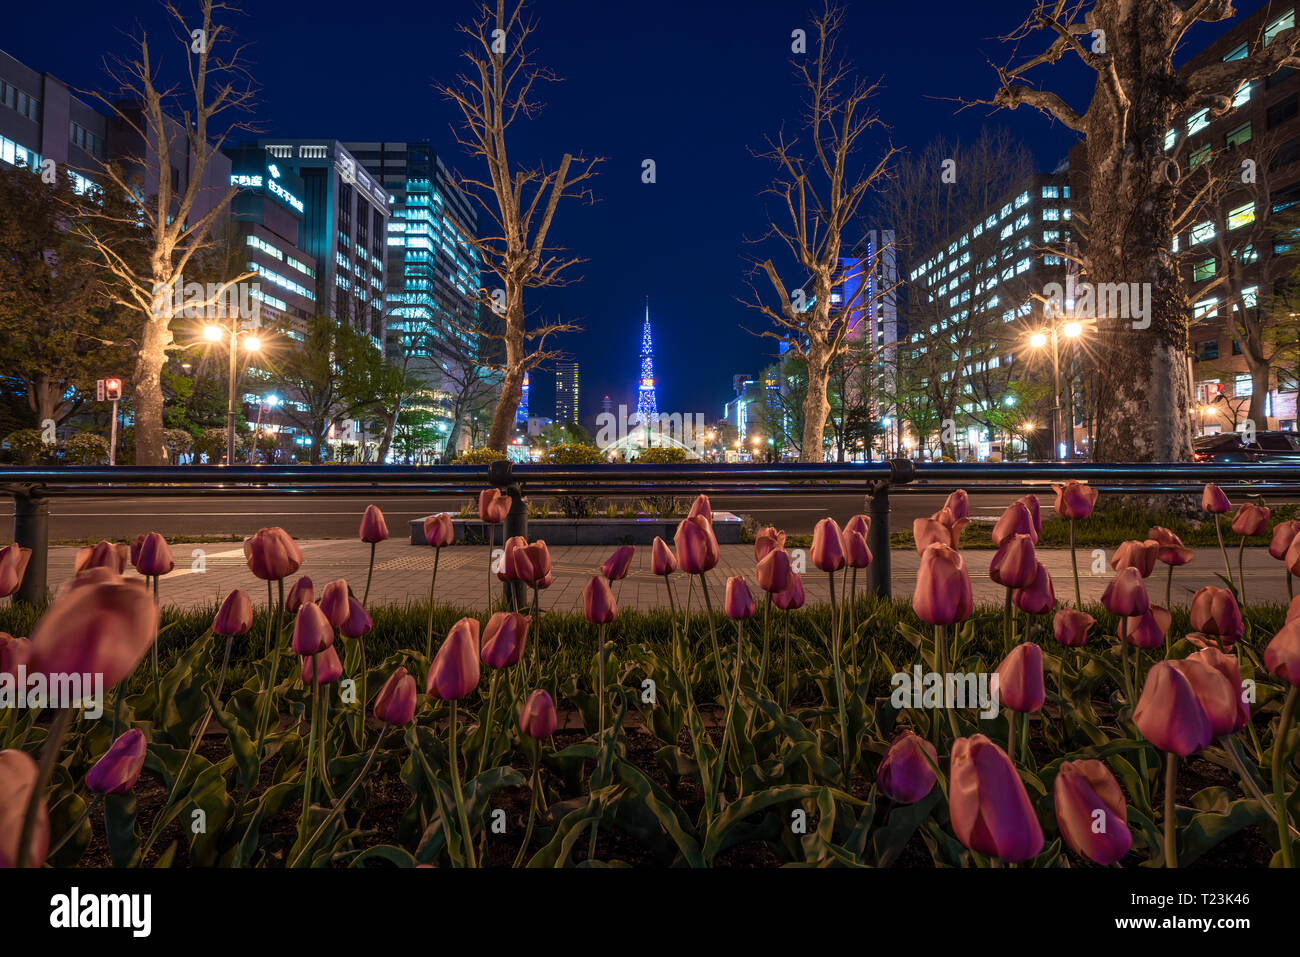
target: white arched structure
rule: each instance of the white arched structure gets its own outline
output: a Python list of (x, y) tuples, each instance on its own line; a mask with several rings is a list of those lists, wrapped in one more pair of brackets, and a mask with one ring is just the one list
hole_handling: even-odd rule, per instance
[(661, 447), (682, 449), (688, 460), (698, 460), (702, 458), (698, 451), (683, 443), (665, 431), (657, 429), (652, 433), (642, 424), (631, 430), (626, 436), (601, 448), (602, 452), (609, 456), (615, 456), (621, 452), (629, 461), (633, 461), (647, 447)]

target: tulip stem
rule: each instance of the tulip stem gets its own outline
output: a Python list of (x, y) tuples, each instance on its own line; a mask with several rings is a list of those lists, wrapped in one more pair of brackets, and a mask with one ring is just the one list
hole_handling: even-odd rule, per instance
[(1126, 702), (1130, 708), (1135, 707), (1134, 692), (1134, 686), (1129, 674), (1128, 665), (1127, 617), (1121, 613), (1119, 617), (1119, 645), (1120, 661)]
[(673, 657), (674, 665), (680, 673), (683, 669), (679, 632), (676, 614), (674, 597), (669, 575), (665, 573), (664, 580), (670, 607), (670, 621), (672, 626), (673, 640)]
[(1220, 515), (1216, 512), (1215, 519), (1216, 533), (1220, 549), (1225, 565), (1229, 585), (1235, 589), (1231, 567), (1224, 542), (1223, 537), (1220, 519)]
[(61, 708), (51, 724), (41, 754), (36, 778), (24, 812), (16, 857), (17, 867), (24, 868), (31, 865), (31, 840), (40, 806), (43, 800), (63, 739), (67, 732), (72, 716), (72, 708)]
[(461, 830), (461, 844), (470, 868), (476, 867), (473, 844), (466, 811), (463, 798), (458, 767), (457, 746), (457, 724), (458, 702), (453, 698), (450, 703), (449, 744), (449, 762), (454, 799), (456, 803), (458, 819)]
[(307, 838), (307, 832), (316, 755), (317, 733), (317, 715), (319, 703), (318, 662), (318, 655), (313, 653), (311, 657), (312, 683), (311, 712), (310, 716), (308, 749), (304, 781), (301, 816), (299, 826), (299, 840)]
[[(934, 637), (936, 650), (935, 654), (940, 663), (938, 670), (946, 674), (948, 667), (948, 654), (949, 650), (945, 626), (937, 623), (934, 627)], [(955, 715), (951, 709), (947, 707), (946, 702), (944, 707), (954, 739), (961, 737), (960, 730)]]
[(1007, 587), (1005, 592), (1004, 611), (1004, 654), (1009, 654), (1013, 645), (1013, 628), (1012, 587)]
[(493, 559), (492, 555), (493, 551), (495, 537), (494, 530), (494, 524), (487, 524), (488, 552), (487, 577), (487, 602), (486, 607), (489, 612), (492, 606), (491, 591), (492, 593), (491, 583), (493, 575)]
[(535, 582), (532, 589), (531, 620), (535, 628), (532, 644), (532, 654), (533, 670), (536, 680), (540, 682), (541, 674), (541, 663), (539, 646), (541, 638), (539, 591), (538, 586)]
[(725, 693), (726, 681), (722, 668), (720, 653), (720, 648), (717, 641), (716, 630), (711, 602), (711, 598), (707, 583), (707, 578), (705, 573), (701, 571), (700, 576), (706, 606), (706, 610), (719, 687), (719, 694)]
[(790, 659), (791, 617), (790, 610), (786, 609), (784, 613), (784, 640), (783, 661), (784, 669), (783, 692), (783, 709), (788, 711), (790, 699), (791, 666)]
[(1300, 697), (1300, 687), (1292, 685), (1287, 694), (1280, 719), (1278, 731), (1273, 744), (1273, 759), (1272, 764), (1274, 796), (1277, 812), (1277, 821), (1283, 868), (1294, 868), (1291, 840), (1288, 829), (1289, 815), (1286, 802), (1285, 775), (1286, 740)]
[(289, 867), (295, 867), (310, 850), (318, 838), (345, 806), (347, 802), (368, 773), (374, 762), (381, 742), (389, 726), (389, 722), (385, 722), (369, 755), (365, 764), (356, 778), (340, 798), (336, 801), (326, 817), (302, 847), (297, 856), (289, 863)]
[[(605, 767), (604, 755), (605, 745), (605, 665), (606, 647), (604, 637), (605, 623), (597, 623), (598, 713), (597, 764), (589, 789), (594, 789), (598, 777), (603, 778), (600, 773)], [(594, 859), (599, 827), (599, 817), (592, 822), (587, 858), (588, 862)], [(600, 779), (599, 784), (605, 783)]]
[(763, 643), (756, 688), (761, 689), (764, 683), (769, 655), (769, 622), (772, 603), (772, 597), (771, 592), (767, 592), (764, 606), (763, 623)]
[(854, 565), (851, 579), (849, 607), (850, 623), (848, 638), (850, 645), (852, 674), (856, 683), (858, 679), (857, 647), (856, 636), (856, 583), (859, 569)]
[(1164, 847), (1165, 867), (1170, 868), (1177, 868), (1175, 798), (1178, 756), (1172, 752), (1166, 754), (1165, 799), (1163, 828), (1164, 832)]
[(426, 648), (425, 653), (426, 661), (432, 662), (432, 644), (434, 609), (434, 595), (441, 548), (435, 548), (435, 560), (429, 592), (429, 606), (427, 618), (426, 641)]
[[(284, 606), (284, 579), (277, 579), (279, 598), (277, 603), (274, 630), (275, 639), (272, 655), (272, 664), (267, 692), (267, 701), (263, 707), (259, 723), (256, 750), (259, 767), (261, 762), (267, 726), (274, 696), (274, 689), (278, 681), (278, 672), (281, 648), (280, 632), (282, 625)], [(272, 632), (268, 632), (268, 641)]]
[(366, 586), (363, 595), (362, 605), (368, 608), (368, 599), (373, 573), (376, 548), (376, 543), (372, 542), (370, 545), (370, 556)]
[(60, 840), (49, 849), (46, 855), (47, 859), (54, 857), (57, 853), (77, 832), (93, 811), (103, 797), (103, 794), (95, 794), (75, 823), (70, 827)]
[(1243, 608), (1246, 604), (1246, 592), (1245, 579), (1243, 565), (1246, 536), (1242, 535), (1240, 539), (1238, 554), (1238, 579), (1240, 604)]
[(706, 806), (706, 819), (711, 820), (715, 811), (722, 780), (726, 769), (726, 757), (734, 708), (739, 694), (743, 660), (743, 620), (737, 620), (738, 637), (734, 681), (724, 719), (724, 729), (720, 747), (717, 771), (710, 782), (709, 794)]
[(1015, 711), (1008, 708), (1008, 738), (1007, 753), (1009, 758), (1013, 761), (1015, 760), (1016, 733), (1019, 716)]
[(488, 751), (490, 747), (492, 736), (492, 720), (494, 711), (499, 671), (494, 670), (490, 683), (488, 705), (486, 713), (486, 718), (482, 726), (484, 739), (480, 751), (478, 767), (478, 773), (481, 774), (484, 770)]
[[(848, 730), (846, 713), (844, 684), (841, 663), (841, 638), (839, 628), (832, 626), (832, 649), (833, 669), (837, 698), (837, 705), (840, 728), (841, 752), (845, 789), (850, 787), (852, 760), (849, 750)], [(835, 604), (834, 573), (830, 571), (829, 576), (833, 621)]]
[(1082, 605), (1080, 585), (1077, 560), (1077, 554), (1075, 548), (1075, 519), (1071, 517), (1069, 523), (1069, 539), (1072, 565), (1076, 600), (1076, 608), (1081, 610)]
[(540, 743), (533, 740), (532, 771), (530, 778), (530, 799), (529, 814), (524, 837), (518, 853), (512, 865), (516, 869), (522, 864), (533, 833), (538, 800)]

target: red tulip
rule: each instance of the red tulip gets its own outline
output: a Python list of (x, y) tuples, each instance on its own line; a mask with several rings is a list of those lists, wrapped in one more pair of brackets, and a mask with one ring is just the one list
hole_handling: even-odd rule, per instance
[(918, 554), (922, 554), (929, 545), (939, 544), (954, 548), (958, 546), (959, 533), (951, 526), (938, 519), (932, 518), (916, 518), (913, 523), (913, 535)]
[(966, 517), (958, 517), (946, 505), (931, 515), (930, 519), (938, 522), (950, 531), (953, 541), (953, 547), (958, 547), (960, 536), (965, 527), (970, 524), (970, 519)]
[(996, 668), (1000, 701), (1011, 710), (1022, 713), (1031, 713), (1039, 710), (1045, 699), (1042, 650), (1038, 644), (1026, 641), (1016, 646)]
[(302, 564), (303, 557), (301, 550), (294, 540), (280, 527), (265, 527), (243, 542), (243, 551), (249, 568), (257, 578), (270, 581), (285, 579), (296, 572)]
[(389, 532), (381, 510), (376, 506), (372, 504), (367, 506), (363, 514), (359, 529), (359, 536), (362, 542), (366, 543), (375, 544), (388, 538)]
[(864, 568), (869, 566), (872, 560), (872, 554), (862, 533), (856, 530), (845, 530), (843, 537), (844, 555), (847, 566), (854, 568)]
[(931, 544), (922, 554), (912, 604), (915, 611), (921, 619), (931, 624), (951, 624), (968, 617), (973, 609), (973, 594), (968, 572), (964, 560), (956, 550), (940, 544)]
[(508, 514), (512, 504), (510, 497), (502, 494), (498, 488), (493, 487), (481, 491), (478, 500), (478, 513), (481, 520), (490, 524), (502, 523)]
[(1027, 505), (1019, 499), (1008, 507), (995, 525), (992, 534), (992, 538), (995, 545), (999, 546), (1016, 534), (1024, 534), (1029, 535), (1033, 542), (1037, 542), (1038, 534), (1033, 517)]
[(147, 576), (159, 576), (169, 574), (174, 568), (174, 560), (168, 544), (162, 535), (156, 532), (150, 532), (143, 536), (138, 551), (133, 556), (132, 563), (140, 574)]
[(549, 587), (550, 581), (551, 562), (548, 548), (544, 540), (538, 540), (530, 544), (521, 536), (515, 536), (506, 541), (501, 571), (497, 575), (502, 581), (520, 581), (532, 587), (541, 588)]
[(756, 534), (754, 546), (755, 560), (759, 561), (769, 552), (775, 550), (781, 550), (785, 549), (786, 533), (769, 526), (762, 529)]
[(455, 542), (455, 530), (449, 514), (444, 512), (426, 517), (423, 521), (423, 530), (426, 544), (435, 548), (447, 547)]
[(338, 579), (326, 585), (322, 592), (319, 607), (332, 627), (338, 628), (347, 619), (349, 612), (348, 602), (350, 595), (348, 585), (345, 579)]
[(1028, 494), (1016, 500), (1025, 506), (1031, 517), (1034, 529), (1034, 537), (1035, 543), (1042, 530), (1040, 505), (1037, 496), (1032, 494)]
[(753, 599), (744, 577), (734, 576), (727, 579), (726, 586), (724, 608), (726, 615), (734, 620), (747, 619), (753, 617), (755, 610)]
[(529, 617), (517, 612), (497, 612), (491, 616), (483, 633), (480, 657), (483, 663), (494, 669), (498, 669), (518, 663), (522, 656), (530, 623)]
[(467, 695), (477, 687), (480, 674), (478, 651), (479, 647), (480, 625), (477, 619), (466, 617), (455, 623), (436, 654), (427, 678), (426, 694), (445, 700), (456, 700)]
[(102, 674), (104, 687), (112, 687), (131, 674), (157, 637), (159, 612), (156, 604), (141, 583), (130, 581), (102, 566), (81, 572), (64, 585), (33, 629), (28, 667), (30, 674)]
[(1137, 569), (1143, 578), (1149, 577), (1157, 561), (1160, 550), (1160, 543), (1152, 538), (1144, 541), (1131, 540), (1122, 543), (1117, 549), (1111, 560), (1111, 567), (1116, 571), (1130, 567)]
[(678, 566), (687, 574), (702, 574), (716, 566), (719, 559), (718, 545), (710, 521), (700, 516), (693, 518), (689, 517), (680, 523), (674, 537)]
[(1030, 614), (1043, 614), (1051, 610), (1055, 605), (1056, 601), (1052, 579), (1046, 568), (1041, 563), (1037, 563), (1034, 581), (1029, 587), (1013, 589), (1012, 601), (1017, 608)]
[(651, 568), (653, 575), (666, 576), (671, 574), (677, 570), (677, 561), (673, 552), (661, 537), (656, 536), (652, 547), (651, 560)]
[(30, 660), (31, 652), (31, 643), (26, 637), (16, 637), (0, 631), (0, 675), (8, 675), (17, 678), (17, 669), (19, 665), (27, 665)]
[(789, 586), (791, 575), (794, 574), (789, 556), (784, 550), (777, 549), (770, 551), (758, 562), (756, 576), (759, 587), (770, 593), (775, 593), (783, 591)]
[(1171, 623), (1171, 613), (1166, 609), (1151, 603), (1145, 612), (1138, 615), (1126, 617), (1126, 628), (1125, 641), (1129, 644), (1140, 648), (1149, 649), (1163, 645)]
[(1029, 534), (1016, 534), (1003, 541), (991, 562), (989, 576), (996, 583), (1008, 588), (1021, 588), (1030, 586), (1034, 582), (1038, 567), (1033, 540)]
[(74, 573), (98, 567), (108, 568), (118, 574), (122, 573), (129, 562), (129, 546), (124, 543), (118, 544), (102, 540), (94, 546), (87, 546), (79, 549), (74, 559)]
[(313, 672), (313, 656), (309, 655), (302, 657), (301, 662), (300, 676), (304, 684), (310, 687), (314, 680), (317, 685), (326, 685), (339, 680), (343, 673), (343, 666), (335, 648), (330, 646), (315, 654), (315, 663)]
[(787, 587), (781, 591), (773, 593), (773, 601), (775, 605), (783, 610), (794, 610), (802, 607), (805, 601), (805, 594), (800, 575), (792, 570)]
[(31, 555), (31, 549), (21, 547), (15, 544), (11, 544), (0, 549), (0, 598), (16, 593), (21, 586)]
[(603, 624), (614, 621), (617, 615), (617, 609), (613, 593), (608, 583), (603, 577), (593, 576), (582, 590), (581, 594), (585, 616), (590, 623)]
[(285, 601), (285, 610), (291, 614), (296, 614), (303, 604), (312, 603), (315, 599), (314, 587), (311, 578), (307, 576), (300, 576), (288, 592)]
[(855, 532), (861, 534), (864, 539), (868, 539), (871, 521), (870, 517), (862, 514), (856, 514), (844, 524), (842, 532), (846, 540), (849, 534)]
[(355, 597), (349, 596), (348, 601), (348, 613), (346, 618), (338, 627), (341, 634), (349, 638), (359, 638), (369, 633), (373, 628), (373, 621), (364, 607)]
[(1011, 761), (999, 747), (981, 733), (970, 737), (956, 739), (952, 747), (949, 774), (949, 813), (954, 833), (967, 848), (1006, 861), (1023, 861), (1036, 856), (1042, 848), (1043, 835), (1025, 789)]
[(316, 604), (306, 604), (301, 606), (296, 616), (292, 640), (292, 649), (297, 655), (306, 656), (318, 653), (331, 646), (334, 641), (334, 629), (327, 617)]
[(842, 533), (836, 522), (830, 518), (823, 518), (815, 525), (810, 553), (810, 558), (814, 566), (824, 572), (831, 572), (844, 568), (845, 562), (842, 547)]
[(710, 501), (706, 495), (700, 494), (693, 503), (687, 517), (691, 519), (702, 516), (711, 527), (713, 520), (713, 514)]
[(1062, 762), (1054, 781), (1053, 789), (1056, 818), (1062, 838), (1076, 853), (1101, 866), (1108, 866), (1121, 860), (1131, 848), (1132, 838), (1127, 822), (1125, 797), (1112, 773), (1101, 760), (1089, 759)]
[(1133, 718), (1143, 737), (1161, 750), (1186, 756), (1207, 747), (1214, 737), (1212, 725), (1191, 683), (1174, 661), (1162, 660), (1153, 665), (1146, 677)]
[(1056, 496), (1054, 510), (1063, 518), (1076, 520), (1086, 518), (1093, 512), (1099, 493), (1098, 489), (1074, 480), (1069, 480), (1063, 486), (1052, 484)]
[[(0, 869), (17, 867), (25, 810), (38, 780), (38, 768), (36, 762), (22, 750), (11, 749), (0, 751)], [(43, 794), (38, 801), (35, 825), (30, 832), (27, 863), (31, 868), (43, 866), (50, 841), (50, 825), (45, 798)]]
[(943, 507), (949, 511), (956, 520), (969, 519), (969, 495), (964, 489), (958, 489), (948, 495)]
[(1150, 603), (1139, 569), (1129, 566), (1119, 570), (1112, 581), (1107, 586), (1102, 597), (1102, 604), (1111, 613), (1127, 617), (1141, 614), (1146, 611)]
[(1189, 563), (1194, 556), (1193, 550), (1185, 546), (1177, 535), (1167, 528), (1160, 526), (1153, 526), (1148, 533), (1148, 539), (1156, 542), (1158, 546), (1157, 559), (1164, 564), (1171, 566), (1179, 566)]
[(1244, 632), (1244, 625), (1239, 607), (1231, 592), (1226, 589), (1209, 586), (1198, 589), (1193, 598), (1190, 611), (1190, 623), (1194, 631), (1218, 637), (1224, 644), (1229, 646), (1241, 638)]
[(404, 725), (409, 723), (414, 716), (417, 702), (417, 685), (414, 677), (409, 674), (405, 668), (398, 666), (380, 690), (376, 698), (373, 710), (375, 717), (382, 722), (392, 725)]
[(545, 690), (537, 689), (527, 699), (520, 715), (519, 726), (522, 733), (535, 740), (539, 740), (548, 737), (554, 733), (558, 724), (558, 720), (553, 700)]
[(893, 801), (906, 804), (915, 803), (928, 795), (936, 782), (935, 768), (938, 763), (937, 751), (930, 742), (910, 731), (905, 731), (895, 738), (877, 771), (876, 782), (882, 792)]
[[(1210, 646), (1194, 652), (1186, 658), (1184, 662), (1197, 662), (1218, 672), (1226, 681), (1235, 702), (1234, 706), (1235, 712), (1227, 729), (1216, 733), (1232, 733), (1245, 727), (1250, 718), (1249, 706), (1245, 699), (1238, 661), (1235, 655), (1226, 654), (1217, 648)], [(1211, 714), (1212, 721), (1219, 715), (1218, 720), (1229, 724), (1227, 709), (1212, 711), (1207, 705), (1207, 713)], [(1201, 693), (1202, 704), (1206, 704), (1207, 696)], [(1220, 700), (1216, 694), (1212, 700)]]
[(143, 768), (146, 754), (146, 741), (143, 732), (137, 728), (132, 728), (121, 735), (86, 775), (86, 785), (91, 792), (104, 795), (128, 793), (133, 789)]
[(626, 578), (635, 549), (632, 545), (625, 545), (618, 548), (606, 561), (601, 567), (602, 574), (611, 581)]
[(1231, 510), (1231, 504), (1225, 493), (1216, 484), (1211, 483), (1204, 485), (1202, 500), (1202, 510), (1211, 514), (1223, 514)]
[(1274, 526), (1272, 538), (1268, 550), (1270, 556), (1279, 560), (1284, 560), (1291, 545), (1300, 531), (1300, 521), (1295, 520), (1281, 521)]
[(1288, 620), (1270, 641), (1265, 650), (1264, 660), (1269, 671), (1293, 686), (1300, 686), (1300, 617)]
[(1248, 537), (1258, 535), (1267, 530), (1270, 516), (1270, 508), (1247, 503), (1243, 503), (1238, 509), (1232, 523), (1232, 531), (1236, 534)]
[(1067, 647), (1081, 647), (1086, 643), (1088, 631), (1095, 622), (1093, 617), (1082, 611), (1071, 609), (1062, 609), (1055, 614), (1053, 622), (1053, 631), (1055, 640), (1060, 644)]
[(228, 594), (213, 621), (212, 628), (214, 634), (224, 636), (244, 635), (252, 628), (252, 608), (249, 596), (240, 589), (234, 589)]
[(1232, 685), (1229, 677), (1204, 658), (1190, 656), (1184, 659), (1173, 661), (1173, 665), (1189, 683), (1210, 724), (1212, 735), (1218, 736), (1232, 733), (1244, 725), (1238, 725), (1240, 684)]

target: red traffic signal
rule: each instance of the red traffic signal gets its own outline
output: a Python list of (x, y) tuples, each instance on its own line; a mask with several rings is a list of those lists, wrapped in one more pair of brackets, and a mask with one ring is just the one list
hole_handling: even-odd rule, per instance
[(122, 382), (120, 378), (109, 378), (104, 380), (105, 388), (105, 398), (109, 401), (115, 401), (120, 400), (122, 393)]

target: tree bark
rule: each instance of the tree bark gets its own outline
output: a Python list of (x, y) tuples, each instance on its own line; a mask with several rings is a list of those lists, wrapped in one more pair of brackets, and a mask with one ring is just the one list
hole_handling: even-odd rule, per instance
[(801, 446), (800, 461), (807, 463), (821, 463), (825, 461), (824, 444), (824, 429), (830, 410), (830, 403), (827, 397), (830, 359), (828, 346), (814, 337), (811, 341), (807, 363), (808, 387), (803, 404), (804, 420), (803, 436)]
[(494, 412), (487, 442), (487, 448), (504, 453), (514, 428), (518, 407), (522, 397), (522, 385), (525, 371), (524, 313), (522, 299), (522, 288), (512, 288), (508, 282), (505, 289), (507, 306), (505, 319), (506, 325), (504, 336), (505, 355), (505, 370), (501, 391)]
[(166, 464), (163, 419), (164, 398), (160, 376), (167, 360), (167, 351), (173, 340), (170, 325), (172, 313), (172, 285), (165, 279), (161, 279), (154, 287), (163, 291), (154, 297), (152, 316), (144, 322), (139, 350), (133, 374), (133, 390), (132, 394), (137, 465), (160, 466)]

